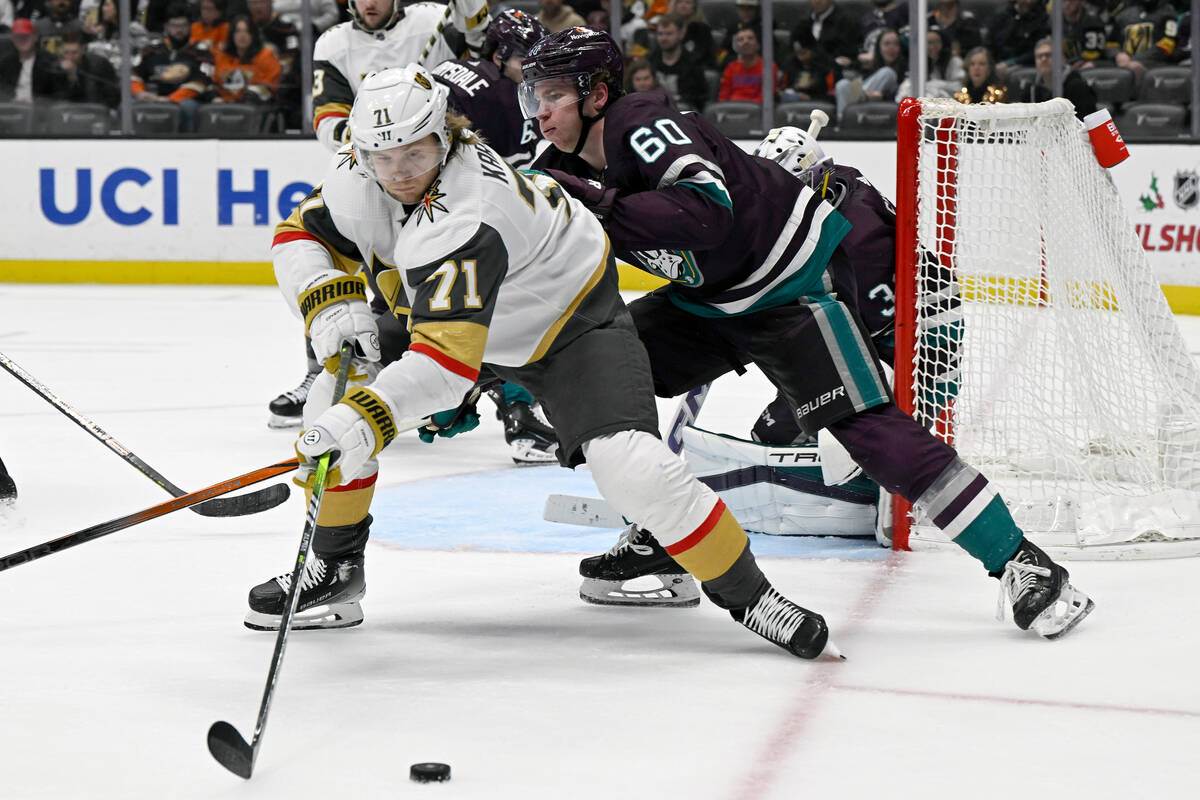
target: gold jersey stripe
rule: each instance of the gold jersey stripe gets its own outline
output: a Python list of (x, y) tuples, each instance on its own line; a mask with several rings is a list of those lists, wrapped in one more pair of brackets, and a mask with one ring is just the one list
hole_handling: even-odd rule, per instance
[(698, 580), (707, 581), (719, 577), (729, 570), (745, 548), (749, 538), (727, 508), (723, 508), (721, 515), (712, 529), (695, 543), (683, 551), (672, 554), (676, 561)]
[(460, 321), (429, 321), (413, 325), (410, 346), (420, 343), (477, 372), (481, 367), (488, 331), (487, 327), (474, 322)]
[(611, 245), (605, 234), (605, 249), (602, 259), (584, 287), (575, 297), (564, 312), (548, 329), (532, 355), (528, 363), (534, 363), (543, 357), (548, 351), (558, 335), (587, 295), (597, 286), (604, 276), (607, 267)]

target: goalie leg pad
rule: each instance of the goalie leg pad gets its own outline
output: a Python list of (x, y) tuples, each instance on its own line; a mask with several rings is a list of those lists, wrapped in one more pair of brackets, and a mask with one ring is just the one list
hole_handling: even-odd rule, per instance
[(777, 535), (872, 536), (875, 530), (877, 485), (865, 477), (849, 477), (841, 485), (827, 486), (824, 453), (819, 445), (810, 442), (787, 446), (766, 445), (687, 426), (683, 435), (683, 455), (701, 481), (716, 491), (747, 530)]

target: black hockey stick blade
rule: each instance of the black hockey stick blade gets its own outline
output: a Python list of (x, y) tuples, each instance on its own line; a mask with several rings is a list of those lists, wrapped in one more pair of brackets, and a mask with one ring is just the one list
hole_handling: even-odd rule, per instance
[(230, 722), (216, 721), (210, 728), (207, 735), (208, 749), (217, 762), (236, 775), (247, 780), (252, 776), (254, 756), (252, 748)]
[(255, 514), (277, 507), (286, 501), (290, 495), (290, 487), (284, 482), (247, 494), (210, 500), (204, 503), (191, 507), (193, 511), (201, 515), (211, 517), (228, 517)]
[[(0, 366), (136, 469), (176, 498), (189, 494), (173, 483), (56, 394), (3, 353), (0, 353)], [(289, 497), (290, 489), (285, 485), (278, 485), (237, 497), (210, 500), (202, 504), (189, 506), (197, 514), (211, 517), (239, 516), (263, 512), (279, 505)]]

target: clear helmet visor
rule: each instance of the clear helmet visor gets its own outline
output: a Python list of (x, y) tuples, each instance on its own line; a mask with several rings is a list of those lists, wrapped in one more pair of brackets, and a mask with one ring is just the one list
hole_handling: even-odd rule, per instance
[(579, 89), (578, 76), (556, 76), (521, 83), (518, 90), (518, 96), (523, 116), (527, 119), (532, 119), (542, 113), (548, 113), (558, 108), (580, 102), (582, 98)]
[(436, 137), (431, 136), (426, 139), (399, 147), (382, 150), (369, 150), (359, 149), (358, 156), (363, 168), (378, 181), (385, 184), (391, 184), (420, 177), (440, 167), (445, 160), (447, 149)]

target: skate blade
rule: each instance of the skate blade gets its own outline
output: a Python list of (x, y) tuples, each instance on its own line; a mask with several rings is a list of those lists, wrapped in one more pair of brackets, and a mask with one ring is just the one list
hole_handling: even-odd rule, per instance
[(836, 661), (846, 661), (846, 657), (834, 643), (830, 637), (826, 643), (822, 651), (818, 656), (819, 659), (826, 659)]
[(1065, 635), (1080, 623), (1095, 607), (1094, 602), (1086, 595), (1068, 583), (1063, 588), (1055, 602), (1037, 616), (1030, 625), (1030, 630), (1049, 640), (1055, 640)]
[[(364, 618), (361, 606), (355, 603), (316, 606), (294, 615), (290, 630), (309, 630), (347, 628), (361, 624)], [(247, 614), (243, 624), (249, 629), (263, 631), (279, 631), (281, 617), (277, 615), (265, 614), (251, 610)]]
[(272, 414), (267, 421), (267, 427), (270, 429), (280, 429), (297, 428), (302, 426), (302, 417), (284, 417)]
[[(688, 574), (671, 574), (667, 575), (642, 576), (630, 581), (612, 581), (585, 577), (581, 585), (579, 593), (582, 600), (590, 604), (609, 606), (668, 607), (690, 608), (700, 605), (700, 593), (693, 579)], [(657, 588), (638, 589), (629, 585), (634, 580), (644, 580), (652, 577), (660, 583)]]
[(509, 443), (512, 459), (516, 464), (523, 465), (557, 464), (557, 444), (548, 451), (538, 449), (533, 439), (518, 438)]

